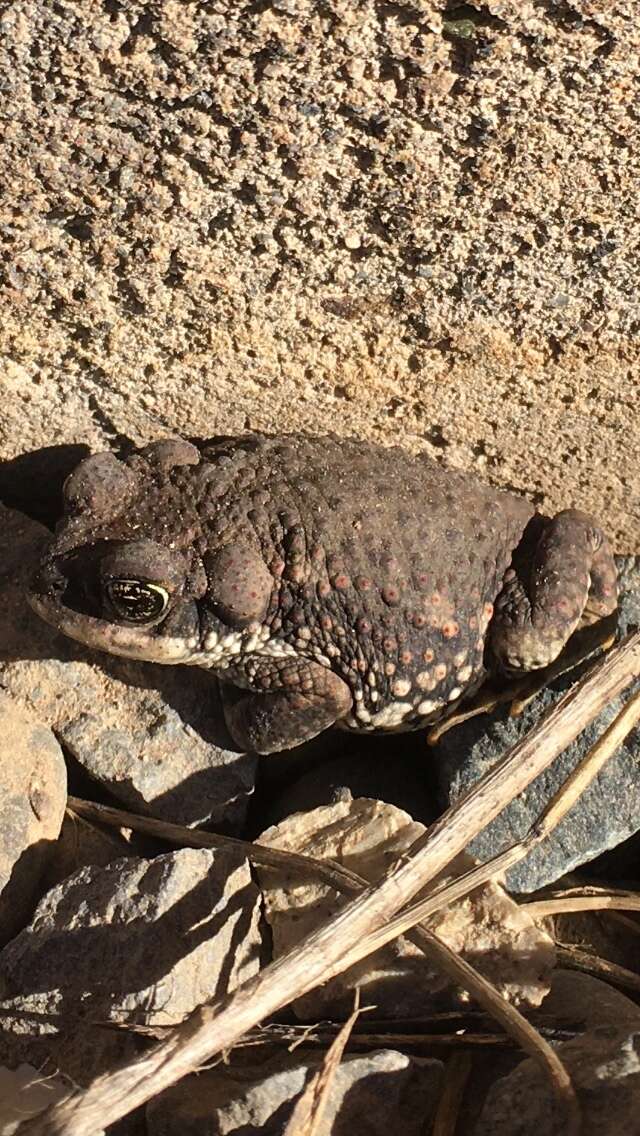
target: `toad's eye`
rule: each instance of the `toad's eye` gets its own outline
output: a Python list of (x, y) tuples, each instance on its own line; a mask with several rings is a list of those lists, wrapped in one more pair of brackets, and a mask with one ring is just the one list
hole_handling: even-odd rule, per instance
[(164, 612), (169, 602), (169, 592), (162, 586), (133, 579), (112, 579), (106, 583), (105, 590), (110, 603), (119, 617), (127, 622), (143, 624), (157, 620)]

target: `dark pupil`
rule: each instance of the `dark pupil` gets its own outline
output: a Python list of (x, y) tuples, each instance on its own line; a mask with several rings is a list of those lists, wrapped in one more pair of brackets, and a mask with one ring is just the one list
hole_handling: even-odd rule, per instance
[(156, 617), (162, 612), (165, 605), (165, 599), (161, 592), (138, 581), (132, 580), (110, 581), (107, 587), (108, 595), (113, 605), (121, 616), (129, 621), (143, 622)]

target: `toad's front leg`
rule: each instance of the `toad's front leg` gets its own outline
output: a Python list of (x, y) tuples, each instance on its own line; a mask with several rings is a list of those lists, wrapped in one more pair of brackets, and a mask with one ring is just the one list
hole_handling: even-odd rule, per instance
[(234, 741), (244, 749), (261, 754), (267, 754), (297, 746), (314, 737), (344, 717), (352, 707), (352, 696), (349, 687), (339, 676), (315, 662), (297, 658), (252, 660), (241, 670), (227, 670), (221, 677), (221, 690), (226, 723)]
[(530, 551), (520, 561), (516, 553), (513, 568), (507, 573), (502, 591), (497, 600), (490, 630), (491, 647), (502, 669), (509, 673), (525, 672), (547, 666), (558, 656), (573, 633), (580, 625), (604, 618), (615, 610), (617, 603), (616, 569), (609, 542), (595, 519), (577, 510), (568, 509), (547, 520), (537, 516), (532, 523), (530, 536), (524, 535)]

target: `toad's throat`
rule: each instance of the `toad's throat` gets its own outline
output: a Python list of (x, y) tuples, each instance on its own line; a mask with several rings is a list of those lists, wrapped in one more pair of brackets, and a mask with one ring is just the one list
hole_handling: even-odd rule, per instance
[(43, 595), (31, 593), (28, 598), (31, 606), (38, 615), (58, 630), (86, 646), (124, 657), (167, 664), (191, 662), (194, 653), (199, 647), (199, 642), (195, 637), (187, 638), (160, 634), (155, 627), (142, 632), (140, 627), (112, 623), (84, 613), (77, 613), (69, 608), (63, 608), (54, 600)]
[(216, 627), (209, 626), (203, 634), (173, 635), (161, 624), (147, 628), (115, 623), (62, 606), (53, 597), (33, 592), (28, 596), (30, 604), (39, 616), (63, 633), (86, 646), (123, 657), (167, 665), (196, 665), (204, 668), (222, 671), (243, 658), (253, 655), (271, 658), (294, 657), (296, 652), (292, 645), (273, 638), (269, 628), (259, 624), (252, 624), (240, 631), (230, 629), (221, 624)]

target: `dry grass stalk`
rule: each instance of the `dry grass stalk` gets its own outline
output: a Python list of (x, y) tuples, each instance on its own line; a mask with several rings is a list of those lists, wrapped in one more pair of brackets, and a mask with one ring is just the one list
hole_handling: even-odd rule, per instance
[[(378, 1019), (373, 1011), (367, 1016), (365, 1024), (355, 1026), (348, 1043), (348, 1050), (379, 1048), (460, 1049), (496, 1048), (513, 1049), (516, 1041), (497, 1028), (493, 1016), (482, 1009), (469, 1007), (412, 1018)], [(248, 1031), (235, 1043), (233, 1051), (276, 1045), (286, 1047), (292, 1052), (300, 1047), (327, 1048), (341, 1028), (340, 1021), (325, 1019), (314, 1023), (272, 1021)], [(547, 1014), (539, 1009), (530, 1013), (539, 1033), (553, 1042), (570, 1040), (580, 1031), (581, 1019)], [(99, 1024), (99, 1028), (136, 1034), (153, 1039), (165, 1038), (174, 1030), (174, 1025), (159, 1025), (149, 1026), (125, 1021)]]
[(69, 812), (85, 819), (117, 828), (128, 828), (139, 833), (183, 847), (218, 849), (234, 849), (243, 853), (253, 864), (276, 869), (296, 870), (300, 873), (317, 877), (319, 861), (313, 857), (269, 847), (232, 837), (201, 830), (130, 812), (122, 809), (104, 805), (69, 796), (66, 801)]
[(356, 1000), (356, 1007), (349, 1018), (344, 1024), (326, 1052), (321, 1066), (308, 1083), (299, 1097), (283, 1132), (283, 1136), (316, 1136), (324, 1114), (330, 1090), (354, 1025), (360, 1013)]
[[(365, 1032), (354, 1032), (348, 1042), (349, 1051), (363, 1051), (385, 1048), (420, 1050), (420, 1056), (435, 1056), (439, 1050), (477, 1050), (490, 1049), (513, 1050), (516, 1043), (503, 1032), (469, 1032), (467, 1027), (461, 1027), (458, 1032), (436, 1033), (406, 1032), (395, 1030), (372, 1029)], [(325, 1022), (318, 1025), (290, 1025), (286, 1028), (274, 1029), (273, 1023), (246, 1033), (233, 1047), (233, 1052), (286, 1044), (291, 1051), (301, 1048), (327, 1048), (341, 1027), (340, 1022)], [(139, 1024), (109, 1023), (102, 1028), (125, 1032), (156, 1040), (168, 1036), (175, 1027), (171, 1026), (146, 1027)], [(572, 1039), (579, 1030), (574, 1022), (557, 1021), (554, 1025), (537, 1025), (543, 1040), (562, 1041)]]
[[(432, 1056), (440, 1049), (469, 1050), (495, 1049), (513, 1050), (514, 1040), (496, 1029), (491, 1015), (481, 1009), (466, 1008), (407, 1019), (377, 1019), (373, 1011), (362, 1024), (355, 1027), (348, 1044), (348, 1050), (364, 1050), (375, 1048), (419, 1049)], [(234, 1045), (234, 1050), (280, 1045), (294, 1050), (300, 1047), (326, 1048), (336, 1036), (342, 1024), (331, 1020), (324, 1020), (311, 1024), (272, 1021), (249, 1031)], [(540, 1034), (556, 1043), (572, 1039), (581, 1031), (583, 1023), (579, 1015), (551, 1015), (540, 1009), (530, 1012)], [(150, 1030), (137, 1024), (119, 1023), (115, 1028), (149, 1035)], [(165, 1037), (174, 1027), (154, 1027), (154, 1036)]]
[(453, 1055), (447, 1062), (445, 1068), (443, 1087), (431, 1132), (431, 1136), (455, 1136), (464, 1090), (472, 1069), (472, 1061), (469, 1054), (459, 1053)]
[(557, 943), (556, 947), (559, 963), (568, 968), (577, 970), (601, 979), (623, 989), (635, 992), (640, 992), (640, 974), (600, 957), (572, 944)]
[[(112, 1123), (197, 1068), (216, 1053), (234, 1044), (247, 1030), (294, 999), (370, 954), (379, 944), (380, 931), (405, 904), (452, 860), (493, 818), (561, 753), (606, 705), (640, 675), (640, 631), (627, 638), (552, 707), (529, 735), (520, 741), (488, 775), (434, 824), (381, 880), (365, 889), (329, 922), (322, 925), (294, 949), (215, 1005), (200, 1007), (167, 1039), (130, 1063), (95, 1080), (87, 1090), (74, 1093), (58, 1105), (24, 1125), (20, 1136), (91, 1136), (98, 1129)], [(394, 937), (394, 930), (384, 940)]]
[[(535, 919), (567, 913), (588, 911), (633, 910), (640, 911), (640, 893), (616, 889), (594, 893), (587, 890), (583, 891), (572, 889), (565, 893), (555, 893), (537, 900), (526, 902), (520, 905)], [(624, 925), (640, 934), (640, 925), (630, 920)]]
[(633, 729), (640, 720), (640, 690), (632, 696), (567, 780), (548, 805), (537, 827), (544, 835), (557, 825)]
[(518, 1010), (502, 997), (498, 990), (465, 960), (459, 956), (430, 931), (423, 927), (415, 927), (412, 941), (419, 943), (445, 973), (455, 982), (471, 993), (475, 1000), (496, 1020), (501, 1024), (507, 1034), (515, 1040), (525, 1052), (540, 1064), (549, 1077), (552, 1087), (566, 1118), (566, 1135), (571, 1136), (580, 1132), (580, 1112), (578, 1102), (568, 1072), (553, 1048)]
[[(448, 975), (452, 981), (463, 988), (500, 1023), (507, 1034), (544, 1067), (567, 1114), (575, 1115), (576, 1107), (568, 1077), (553, 1049), (516, 1008), (503, 999), (495, 987), (426, 928), (416, 926), (408, 929), (408, 937)], [(88, 819), (105, 820), (112, 824), (129, 827), (185, 844), (196, 842), (198, 846), (222, 847), (231, 844), (235, 847), (242, 846), (253, 863), (263, 864), (263, 853), (267, 853), (268, 866), (298, 868), (305, 874), (314, 868), (314, 875), (342, 893), (359, 894), (367, 885), (367, 881), (336, 863), (274, 849), (263, 849), (260, 845), (193, 830), (98, 805), (69, 798), (70, 807)], [(476, 874), (481, 873), (483, 883), (496, 873), (491, 863), (436, 889), (429, 898), (433, 912), (441, 909), (477, 886)]]
[[(371, 1032), (353, 1034), (349, 1042), (349, 1050), (367, 1050), (385, 1048), (423, 1050), (422, 1056), (431, 1055), (442, 1048), (455, 1050), (512, 1049), (515, 1044), (503, 1033), (461, 1033), (422, 1034), (380, 1030)], [(338, 1029), (338, 1023), (333, 1023), (333, 1029), (325, 1028), (305, 1027), (308, 1031), (295, 1038), (295, 1027), (291, 1027), (291, 1040), (296, 1042), (296, 1047), (326, 1047)], [(272, 1035), (267, 1027), (257, 1032), (252, 1031), (237, 1043), (233, 1050), (271, 1045), (286, 1035)], [(164, 1027), (164, 1033), (168, 1032), (170, 1027)]]

